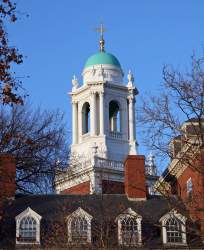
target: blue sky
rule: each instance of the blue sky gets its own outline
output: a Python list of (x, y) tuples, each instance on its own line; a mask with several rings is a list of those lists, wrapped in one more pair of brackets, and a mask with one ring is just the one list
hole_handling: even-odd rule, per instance
[[(28, 18), (20, 13), (18, 23), (8, 27), (9, 37), (12, 44), (17, 46), (26, 57), (22, 66), (17, 66), (17, 76), (31, 76), (24, 80), (24, 86), (30, 96), (29, 98), (34, 105), (39, 105), (47, 109), (54, 109), (58, 108), (66, 114), (67, 129), (71, 129), (71, 105), (67, 93), (71, 88), (71, 79), (75, 73), (81, 83), (81, 72), (88, 57), (98, 51), (98, 45), (99, 35), (94, 31), (102, 20), (107, 30), (105, 34), (106, 51), (113, 53), (119, 60), (125, 73), (125, 82), (127, 73), (130, 68), (135, 76), (136, 85), (140, 93), (138, 97), (137, 106), (140, 102), (139, 98), (146, 92), (151, 91), (155, 93), (160, 87), (162, 80), (162, 68), (164, 64), (173, 64), (176, 68), (186, 67), (194, 50), (199, 54), (204, 41), (204, 13), (204, 0), (148, 0), (105, 0), (101, 1), (91, 0), (16, 0), (19, 12), (29, 14)], [(139, 136), (140, 153), (146, 153)]]

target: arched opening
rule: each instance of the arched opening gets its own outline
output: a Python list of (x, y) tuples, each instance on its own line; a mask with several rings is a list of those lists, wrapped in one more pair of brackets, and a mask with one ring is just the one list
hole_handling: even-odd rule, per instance
[(90, 106), (88, 102), (85, 102), (82, 108), (82, 134), (85, 134), (89, 132), (90, 130)]
[(19, 234), (21, 243), (22, 242), (36, 242), (37, 230), (37, 223), (35, 219), (31, 217), (28, 216), (23, 218), (20, 223)]
[(182, 235), (181, 222), (180, 222), (175, 218), (169, 218), (166, 223), (166, 231), (167, 243), (182, 243)]
[(121, 121), (120, 115), (121, 117), (120, 110), (118, 103), (115, 101), (111, 101), (109, 104), (109, 123), (110, 131), (113, 132), (121, 132), (121, 124), (120, 119)]
[(121, 223), (121, 229), (122, 241), (124, 245), (134, 245), (138, 243), (138, 236), (137, 223), (136, 218), (128, 216), (129, 217), (124, 218)]
[(75, 217), (77, 218), (73, 218), (71, 224), (72, 241), (75, 242), (87, 242), (88, 238), (88, 223), (86, 219), (82, 217)]

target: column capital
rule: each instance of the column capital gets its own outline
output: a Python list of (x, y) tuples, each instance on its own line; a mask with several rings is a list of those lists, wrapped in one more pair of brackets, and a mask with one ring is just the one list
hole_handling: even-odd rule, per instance
[(95, 90), (90, 90), (90, 95), (93, 96), (98, 92)]
[(135, 96), (133, 95), (130, 95), (126, 98), (130, 101), (128, 102), (135, 102)]
[(72, 100), (71, 103), (73, 104), (77, 104), (79, 102), (76, 100)]

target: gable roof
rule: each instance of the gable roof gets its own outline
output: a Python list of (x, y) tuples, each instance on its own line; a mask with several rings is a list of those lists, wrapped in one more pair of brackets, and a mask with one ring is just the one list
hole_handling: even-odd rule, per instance
[(27, 216), (31, 216), (37, 219), (37, 220), (41, 220), (42, 216), (41, 216), (29, 207), (26, 208), (28, 209), (26, 209), (16, 216), (15, 219), (17, 220)]

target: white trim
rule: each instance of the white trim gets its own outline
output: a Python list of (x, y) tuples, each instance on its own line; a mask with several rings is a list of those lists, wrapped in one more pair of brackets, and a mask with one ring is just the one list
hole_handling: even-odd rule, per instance
[[(185, 245), (187, 244), (186, 239), (186, 222), (187, 218), (179, 213), (174, 209), (172, 209), (172, 210), (160, 218), (159, 222), (161, 222), (162, 226), (162, 234), (163, 244), (177, 245), (181, 244)], [(170, 218), (174, 218), (178, 219), (181, 223), (181, 228), (182, 242), (180, 243), (169, 243), (167, 242), (167, 238), (166, 223)]]
[(148, 199), (144, 198), (134, 198), (128, 197), (128, 200), (133, 201), (146, 201)]
[(72, 219), (77, 217), (81, 217), (86, 219), (88, 225), (87, 236), (87, 243), (91, 243), (91, 222), (93, 217), (80, 207), (78, 209), (73, 212), (73, 213), (68, 216), (67, 215), (67, 220), (68, 236), (68, 242), (71, 243), (72, 243), (72, 236), (71, 227)]
[(124, 211), (125, 212), (116, 217), (115, 222), (117, 222), (118, 226), (118, 241), (119, 245), (124, 245), (122, 238), (122, 220), (125, 218), (132, 217), (130, 218), (135, 218), (137, 223), (138, 242), (134, 245), (142, 245), (141, 227), (142, 216), (141, 216), (135, 212), (135, 211), (130, 208), (128, 208), (128, 209)]
[[(25, 244), (29, 245), (34, 244), (40, 244), (40, 222), (42, 217), (29, 207), (28, 208), (15, 217), (16, 223), (16, 244)], [(20, 224), (22, 219), (26, 217), (31, 217), (36, 220), (36, 241), (34, 242), (22, 242), (17, 239), (21, 236), (19, 234), (20, 232)]]
[[(180, 160), (187, 154), (188, 154), (188, 150), (193, 148), (193, 151), (194, 155), (198, 152), (199, 146), (200, 141), (196, 138), (190, 138), (189, 143), (188, 141), (187, 145), (184, 145), (182, 149), (177, 155), (170, 163), (167, 168), (168, 170), (168, 174), (170, 174), (174, 176), (178, 179), (186, 169), (188, 167), (184, 164), (182, 164)], [(154, 185), (154, 189), (157, 191), (161, 192), (166, 191), (161, 187), (171, 188), (165, 180), (166, 176), (160, 176), (159, 178)], [(192, 156), (192, 152), (190, 156), (193, 160)]]

